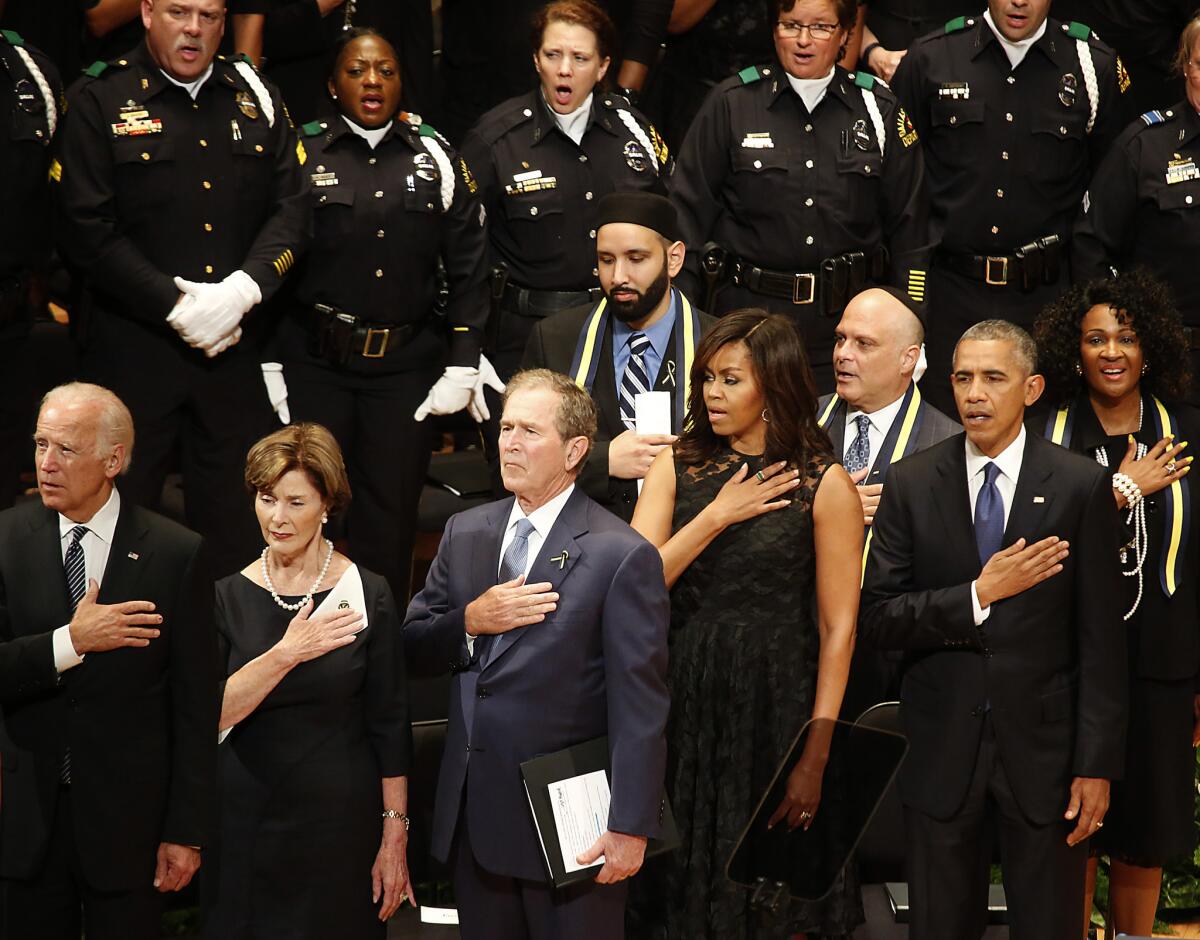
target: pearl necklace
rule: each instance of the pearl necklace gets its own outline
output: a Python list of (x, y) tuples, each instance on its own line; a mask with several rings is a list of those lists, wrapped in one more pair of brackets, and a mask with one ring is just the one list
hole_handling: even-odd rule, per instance
[[(1143, 569), (1148, 550), (1148, 534), (1145, 513), (1145, 500), (1141, 499), (1129, 512), (1125, 522), (1132, 528), (1134, 535), (1133, 541), (1120, 549), (1121, 574), (1126, 577), (1137, 577), (1137, 595), (1130, 609), (1122, 618), (1128, 622), (1140, 605), (1144, 586)], [(1109, 460), (1105, 446), (1096, 447), (1095, 459), (1102, 467), (1109, 468)], [(1136, 446), (1135, 459), (1142, 460), (1148, 449), (1145, 444), (1139, 442)], [(1138, 433), (1142, 430), (1144, 414), (1144, 402), (1139, 398), (1139, 406)], [(1132, 546), (1134, 567), (1128, 571), (1124, 567), (1128, 562), (1128, 551)]]
[(270, 577), (268, 565), (269, 548), (265, 546), (261, 557), (262, 573), (264, 582), (276, 604), (285, 611), (294, 612), (300, 610), (310, 601), (319, 586), (325, 578), (329, 568), (334, 550), (334, 544), (328, 539), (324, 539), (327, 549), (326, 555), (321, 569), (309, 590), (298, 603), (289, 604), (282, 601)]

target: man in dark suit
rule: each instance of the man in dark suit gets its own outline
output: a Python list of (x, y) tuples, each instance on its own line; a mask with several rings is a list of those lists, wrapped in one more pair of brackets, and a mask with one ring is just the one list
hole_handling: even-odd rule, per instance
[[(632, 518), (641, 482), (658, 451), (673, 442), (682, 426), (690, 388), (690, 369), (697, 343), (716, 320), (698, 311), (672, 283), (682, 266), (685, 254), (674, 206), (664, 196), (643, 192), (620, 192), (603, 196), (598, 207), (600, 223), (596, 232), (598, 275), (603, 295), (598, 305), (568, 309), (538, 322), (530, 335), (521, 368), (546, 368), (566, 374), (591, 393), (599, 411), (597, 440), (578, 482), (587, 494), (627, 522)], [(635, 393), (654, 390), (671, 395), (671, 433), (639, 434), (636, 428)]]
[[(432, 842), (433, 855), (451, 866), (465, 940), (623, 938), (625, 883), (641, 866), (648, 837), (660, 834), (666, 749), (664, 733), (669, 704), (666, 684), (668, 600), (658, 551), (575, 486), (596, 428), (595, 407), (586, 393), (566, 377), (546, 370), (520, 372), (509, 382), (501, 424), (501, 460), (505, 485), (515, 496), (463, 512), (450, 519), (424, 588), (409, 605), (404, 638), (411, 668), (426, 675), (452, 671), (448, 734), (440, 772)], [(607, 829), (580, 863), (606, 858), (595, 882), (556, 890), (548, 886), (545, 862), (519, 769), (520, 762), (608, 734), (612, 793)]]
[(1019, 939), (1078, 940), (1088, 840), (1104, 822), (1110, 782), (1123, 772), (1126, 713), (1125, 640), (1115, 588), (1118, 584), (1118, 522), (1108, 472), (1089, 461), (1025, 432), (1022, 416), (1043, 391), (1033, 341), (1022, 329), (1004, 321), (984, 321), (965, 332), (955, 351), (952, 382), (964, 432), (895, 465), (875, 520), (865, 574), (859, 629), (864, 643), (906, 652), (900, 717), (911, 748), (900, 771), (899, 790), (906, 809), (913, 940), (979, 938), (985, 926), (991, 831), (999, 831), (1011, 934)]
[(90, 940), (158, 940), (165, 892), (184, 888), (200, 865), (200, 849), (209, 839), (215, 781), (217, 686), (215, 635), (211, 617), (212, 585), (200, 568), (201, 539), (184, 528), (123, 501), (113, 481), (129, 465), (134, 433), (129, 412), (114, 394), (97, 386), (74, 383), (52, 390), (43, 401), (35, 431), (35, 456), (41, 503), (26, 503), (0, 514), (0, 694), (6, 736), (0, 738), (4, 796), (0, 809), (0, 884), (4, 898), (0, 939), (78, 940), (83, 926)]
[[(860, 293), (847, 305), (835, 330), (833, 365), (837, 393), (820, 398), (817, 421), (831, 437), (835, 459), (843, 464), (858, 487), (865, 527), (871, 526), (890, 466), (896, 461), (961, 432), (961, 426), (928, 403), (919, 392), (917, 371), (925, 333), (918, 308), (905, 291), (890, 287), (872, 287)], [(842, 709), (843, 718), (853, 720), (872, 704), (897, 698), (903, 654), (860, 646), (855, 649)]]

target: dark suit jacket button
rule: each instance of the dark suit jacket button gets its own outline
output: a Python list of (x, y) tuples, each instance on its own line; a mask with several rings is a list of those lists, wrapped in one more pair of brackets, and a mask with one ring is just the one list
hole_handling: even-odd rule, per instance
[(465, 747), (466, 752), (470, 752), (472, 748), (468, 743)]
[(990, 649), (985, 648), (983, 651), (984, 658), (990, 658), (993, 654)]
[(974, 717), (980, 717), (984, 714), (984, 709), (980, 706), (978, 706), (972, 709), (971, 714)]
[(486, 699), (490, 694), (486, 688), (479, 688), (477, 693), (478, 699)]

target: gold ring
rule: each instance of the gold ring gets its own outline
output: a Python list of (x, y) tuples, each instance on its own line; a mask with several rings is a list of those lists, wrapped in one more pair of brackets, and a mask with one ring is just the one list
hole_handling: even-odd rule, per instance
[(755, 474), (758, 481), (761, 483), (765, 482), (765, 477), (762, 471), (760, 470)]

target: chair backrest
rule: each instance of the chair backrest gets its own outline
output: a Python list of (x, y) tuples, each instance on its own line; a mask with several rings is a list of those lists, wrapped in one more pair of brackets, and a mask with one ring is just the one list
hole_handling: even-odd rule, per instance
[(433, 720), (412, 722), (413, 751), (408, 785), (408, 812), (411, 822), (409, 837), (408, 859), (413, 882), (432, 880), (437, 876), (432, 870), (430, 851), (433, 817), (439, 771), (445, 743), (447, 720)]
[[(904, 880), (905, 838), (903, 807), (893, 782), (883, 797), (876, 812), (858, 845), (856, 853), (862, 881), (868, 883)], [(865, 710), (854, 723), (858, 725), (896, 734), (903, 734), (899, 718), (899, 702), (891, 701), (876, 704)]]

